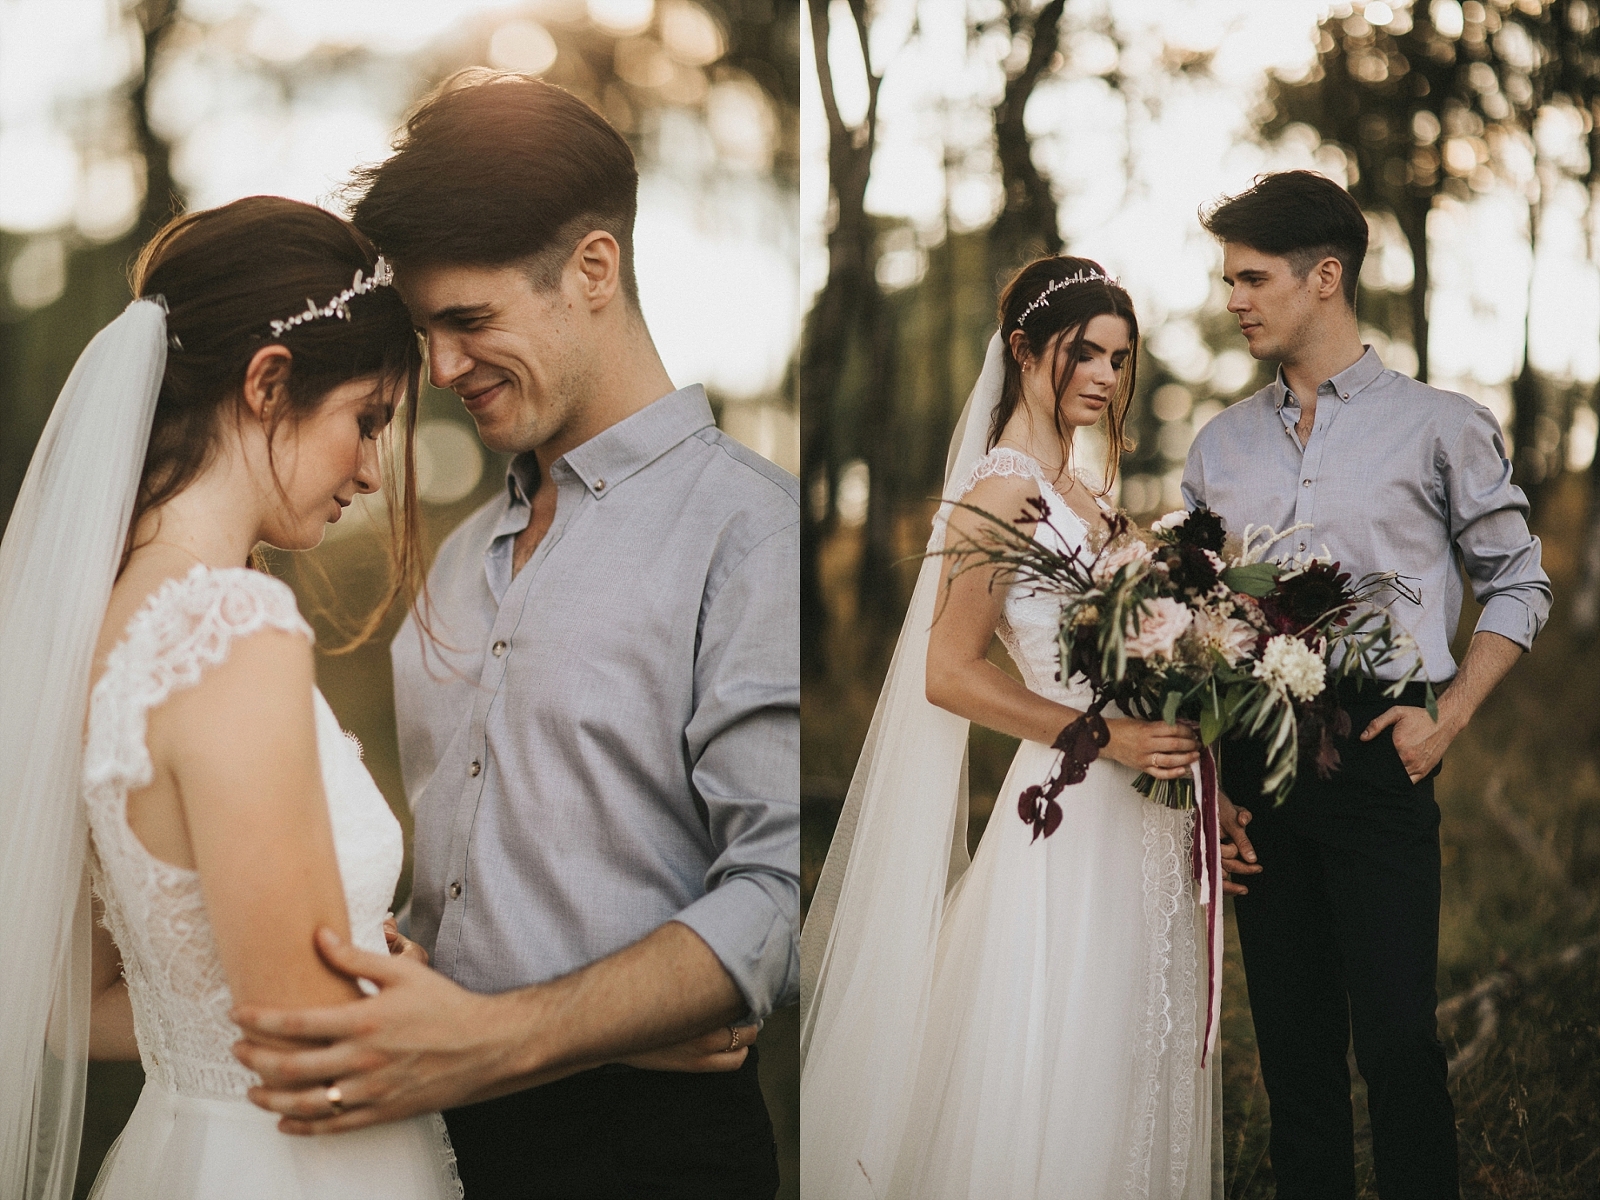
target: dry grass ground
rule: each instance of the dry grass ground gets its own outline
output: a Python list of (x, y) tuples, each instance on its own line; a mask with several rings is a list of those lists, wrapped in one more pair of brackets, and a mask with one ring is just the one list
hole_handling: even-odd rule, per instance
[[(1464, 1196), (1471, 1200), (1575, 1200), (1600, 1196), (1600, 958), (1593, 950), (1562, 964), (1561, 952), (1600, 931), (1600, 645), (1581, 645), (1569, 631), (1563, 599), (1573, 584), (1577, 533), (1587, 498), (1584, 481), (1567, 478), (1551, 495), (1537, 521), (1558, 602), (1549, 627), (1452, 748), (1437, 784), (1444, 868), (1438, 988), (1443, 1000), (1504, 970), (1496, 1027), (1481, 1058), (1454, 1078)], [(807, 782), (802, 867), (807, 897), (825, 856), (843, 782), (848, 780), (888, 662), (883, 638), (857, 627), (849, 591), (860, 550), (847, 532), (828, 544), (822, 565), (833, 614), (830, 679), (808, 680), (803, 701), (803, 773)], [(1260, 1082), (1242, 967), (1229, 914), (1223, 1022), (1225, 1165), (1229, 1200), (1262, 1200), (1275, 1194), (1267, 1147), (1268, 1104)], [(973, 841), (980, 832), (1014, 743), (980, 730), (973, 741)], [(1359, 1195), (1376, 1198), (1363, 1088), (1353, 1068)], [(1469, 1005), (1440, 1031), (1452, 1056), (1470, 1043), (1480, 1027), (1476, 1006)], [(919, 551), (927, 515), (908, 512), (901, 527), (902, 553)], [(1477, 619), (1470, 599), (1462, 616), (1463, 642)]]

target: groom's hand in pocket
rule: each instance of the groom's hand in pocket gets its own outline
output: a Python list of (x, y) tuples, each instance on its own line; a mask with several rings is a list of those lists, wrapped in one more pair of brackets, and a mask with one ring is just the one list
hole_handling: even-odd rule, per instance
[(1453, 739), (1453, 734), (1441, 724), (1435, 722), (1424, 708), (1396, 705), (1387, 709), (1369, 723), (1360, 735), (1362, 742), (1369, 742), (1385, 729), (1393, 727), (1392, 737), (1395, 750), (1412, 784), (1416, 784), (1437, 766)]

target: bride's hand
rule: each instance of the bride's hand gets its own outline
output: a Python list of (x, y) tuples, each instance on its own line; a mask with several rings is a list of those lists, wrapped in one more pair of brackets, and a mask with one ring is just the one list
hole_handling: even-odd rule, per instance
[(1107, 718), (1110, 740), (1103, 753), (1113, 759), (1157, 779), (1174, 779), (1188, 776), (1190, 765), (1198, 760), (1200, 745), (1194, 730), (1188, 727), (1127, 718)]
[(428, 966), (430, 962), (428, 952), (418, 944), (399, 933), (396, 919), (392, 914), (384, 920), (383, 928), (390, 955), (406, 958), (416, 962), (423, 966)]
[(736, 1071), (744, 1062), (750, 1046), (756, 1042), (760, 1027), (756, 1025), (737, 1026), (738, 1048), (728, 1051), (734, 1027), (722, 1027), (687, 1041), (623, 1058), (620, 1062), (642, 1069), (699, 1073)]

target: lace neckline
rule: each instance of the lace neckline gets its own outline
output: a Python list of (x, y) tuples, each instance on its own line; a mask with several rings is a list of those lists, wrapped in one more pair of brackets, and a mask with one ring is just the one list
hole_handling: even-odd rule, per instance
[[(1040, 461), (1031, 455), (1014, 447), (997, 445), (991, 449), (985, 457), (1001, 454), (1013, 456), (1029, 466), (1032, 474), (1043, 490), (1074, 518), (1086, 532), (1091, 526), (1091, 522), (1074, 508), (1050, 480)], [(1107, 511), (1107, 505), (1099, 497), (1095, 497), (1096, 503), (1101, 512)]]

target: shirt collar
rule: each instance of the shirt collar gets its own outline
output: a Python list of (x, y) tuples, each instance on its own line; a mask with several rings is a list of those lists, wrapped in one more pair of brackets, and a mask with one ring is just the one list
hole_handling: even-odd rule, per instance
[[(1318, 390), (1320, 394), (1325, 388), (1342, 400), (1348, 401), (1376, 379), (1385, 369), (1375, 350), (1368, 344), (1363, 354), (1355, 363), (1322, 384)], [(1290, 393), (1280, 364), (1271, 387), (1275, 408), (1281, 410)]]
[[(692, 435), (716, 424), (703, 385), (695, 384), (667, 394), (563, 455), (553, 467), (564, 463), (596, 499), (602, 498), (631, 476)], [(525, 503), (538, 486), (541, 471), (532, 451), (516, 456), (507, 469), (507, 487), (511, 504)]]

